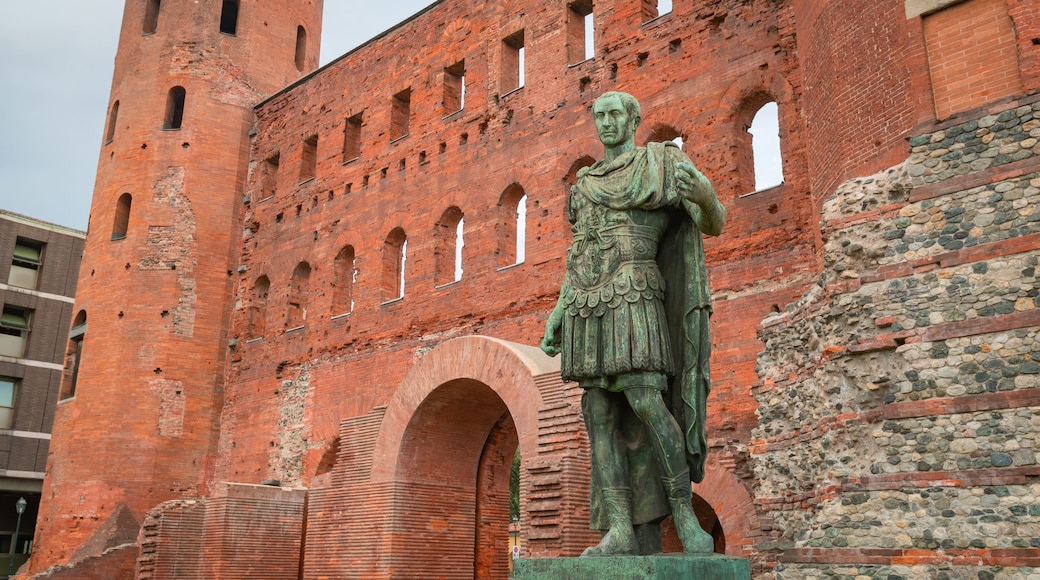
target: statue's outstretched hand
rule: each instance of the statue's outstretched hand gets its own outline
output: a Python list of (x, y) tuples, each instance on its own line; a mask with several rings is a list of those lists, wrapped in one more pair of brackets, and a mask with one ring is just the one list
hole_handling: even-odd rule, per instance
[(702, 205), (710, 202), (713, 196), (713, 190), (707, 178), (697, 169), (692, 164), (685, 162), (681, 162), (675, 165), (674, 176), (677, 188), (680, 194), (689, 201), (699, 205)]

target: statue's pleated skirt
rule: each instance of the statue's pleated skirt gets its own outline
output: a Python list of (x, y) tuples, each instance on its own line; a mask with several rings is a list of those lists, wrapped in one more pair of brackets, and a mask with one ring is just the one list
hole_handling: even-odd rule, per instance
[(601, 309), (595, 314), (585, 317), (569, 312), (565, 314), (562, 326), (561, 374), (565, 379), (579, 381), (584, 379), (608, 377), (631, 372), (658, 372), (674, 375), (674, 363), (668, 340), (668, 326), (663, 301), (656, 297), (642, 298), (633, 302), (622, 300), (617, 306)]

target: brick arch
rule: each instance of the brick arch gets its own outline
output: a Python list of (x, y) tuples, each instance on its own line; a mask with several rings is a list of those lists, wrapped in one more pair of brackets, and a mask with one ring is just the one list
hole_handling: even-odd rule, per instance
[(688, 126), (696, 111), (686, 108), (686, 102), (666, 102), (658, 103), (652, 98), (640, 99), (642, 114), (642, 120), (636, 131), (636, 143), (643, 146), (648, 142), (662, 140), (655, 136), (664, 131), (674, 131), (685, 140), (699, 134), (697, 128)]
[(507, 573), (507, 550), (509, 502), (509, 475), (513, 450), (519, 447), (525, 465), (538, 455), (538, 411), (546, 406), (534, 377), (558, 372), (558, 365), (535, 348), (485, 337), (474, 336), (454, 339), (437, 346), (418, 361), (399, 387), (384, 414), (374, 453), (373, 482), (390, 480), (395, 491), (388, 520), (391, 530), (387, 557), (399, 574), (437, 577), (458, 574), (503, 578)]
[(693, 491), (709, 504), (715, 512), (723, 529), (727, 555), (737, 557), (749, 557), (744, 551), (746, 541), (762, 534), (752, 523), (758, 521), (752, 497), (742, 482), (729, 470), (713, 462), (709, 456), (704, 481), (693, 486)]
[[(784, 77), (768, 69), (759, 69), (750, 74), (742, 75), (728, 88), (721, 101), (726, 110), (733, 114), (746, 102), (755, 100), (756, 95), (767, 94), (773, 98), (778, 104), (784, 105), (792, 102), (794, 97), (792, 87)], [(759, 106), (765, 102), (761, 101)]]
[(433, 392), (444, 386), (460, 389), (482, 385), (491, 390), (501, 401), (512, 417), (518, 434), (521, 454), (533, 458), (537, 453), (538, 410), (545, 404), (534, 380), (536, 376), (558, 371), (558, 360), (547, 357), (538, 348), (482, 336), (472, 336), (453, 339), (440, 344), (418, 361), (399, 386), (385, 412), (381, 429), (375, 445), (375, 457), (382, 459), (374, 464), (372, 481), (405, 481), (416, 475), (400, 462), (405, 449), (406, 431), (417, 426), (410, 423), (420, 407)]

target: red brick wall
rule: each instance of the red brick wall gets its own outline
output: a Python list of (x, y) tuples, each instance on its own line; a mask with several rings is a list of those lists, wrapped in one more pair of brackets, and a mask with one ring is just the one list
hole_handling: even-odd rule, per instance
[[(89, 324), (75, 398), (59, 402), (31, 572), (97, 555), (110, 546), (134, 540), (147, 510), (165, 500), (207, 492), (222, 402), (222, 386), (235, 247), (253, 104), (301, 75), (293, 63), (296, 23), (306, 24), (314, 44), (305, 71), (316, 67), (322, 3), (266, 3), (241, 10), (236, 37), (219, 33), (220, 3), (161, 3), (156, 32), (142, 35), (144, 2), (127, 1), (110, 99), (121, 103), (112, 139), (102, 145), (75, 310), (86, 310)], [(181, 130), (162, 130), (168, 91), (176, 85), (187, 89)], [(119, 196), (132, 194), (128, 229), (124, 239), (110, 240)]]
[[(634, 2), (597, 3), (597, 58), (567, 67), (566, 8), (519, 10), (519, 3), (473, 14), (462, 4), (447, 1), (327, 67), (317, 78), (273, 97), (261, 106), (253, 159), (280, 158), (275, 197), (265, 198), (262, 171), (251, 173), (244, 212), (246, 226), (232, 334), (237, 339), (226, 391), (233, 409), (224, 417), (219, 477), (259, 481), (269, 476), (306, 483), (337, 432), (337, 421), (384, 404), (417, 356), (447, 337), (478, 333), (536, 345), (556, 295), (570, 236), (564, 212), (567, 187), (563, 181), (575, 160), (602, 155), (587, 111), (596, 95), (611, 89), (629, 90), (643, 101), (644, 118), (638, 140), (671, 131), (684, 137), (687, 152), (714, 182), (731, 218), (724, 235), (706, 242), (718, 297), (717, 336), (738, 335), (752, 348), (720, 345), (715, 396), (732, 401), (735, 420), (719, 413), (713, 426), (728, 433), (718, 441), (734, 440), (754, 416), (746, 386), (754, 372), (754, 327), (772, 308), (797, 292), (816, 263), (816, 219), (809, 195), (791, 8), (784, 5), (726, 6), (720, 3), (684, 7), (645, 25)], [(737, 121), (745, 101), (765, 93), (780, 103), (786, 184), (742, 199), (741, 172), (727, 153), (744, 135)], [(528, 194), (526, 263), (502, 270), (496, 256), (503, 224), (498, 199), (515, 183)], [(437, 288), (437, 220), (453, 205), (465, 215), (462, 281)], [(382, 282), (384, 239), (398, 226), (408, 235), (405, 299), (384, 305)], [(504, 96), (498, 93), (501, 38), (525, 28), (526, 87)], [(312, 265), (311, 294), (304, 328), (283, 334), (292, 269), (302, 260)], [(304, 437), (291, 444), (305, 459), (289, 474), (281, 472), (281, 451), (291, 438), (252, 429), (255, 422), (274, 425), (298, 403)], [(352, 293), (355, 310), (343, 318), (334, 306), (335, 257), (347, 244), (353, 246), (358, 274)], [(466, 109), (442, 117), (443, 68), (464, 59), (466, 63)], [(261, 275), (271, 280), (263, 340), (247, 336), (249, 290)], [(390, 142), (391, 96), (411, 86), (410, 136)], [(319, 134), (316, 178), (298, 183), (302, 135)], [(342, 137), (346, 120), (361, 113), (361, 156), (343, 164)], [(279, 385), (305, 377), (310, 389), (294, 404)], [(407, 52), (401, 45), (446, 46), (442, 51)]]
[(906, 19), (903, 0), (885, 0), (857, 3), (838, 0), (794, 0), (799, 55), (804, 83), (806, 137), (810, 143), (808, 155), (813, 197), (818, 204), (831, 195), (838, 184), (850, 177), (870, 174), (899, 162), (907, 155), (905, 139), (909, 129), (933, 116), (930, 105), (926, 63), (919, 21)]
[(1015, 34), (1005, 0), (971, 0), (923, 17), (923, 22), (937, 118), (944, 119), (954, 113), (968, 110), (998, 99), (1019, 94), (1022, 90)]
[[(116, 541), (155, 503), (223, 480), (256, 484), (266, 479), (315, 488), (309, 516), (304, 574), (420, 569), (407, 550), (418, 544), (445, 575), (470, 573), (442, 560), (446, 523), (460, 523), (450, 554), (473, 553), (479, 455), (491, 425), (508, 409), (526, 458), (547, 447), (559, 454), (525, 464), (525, 492), (541, 480), (542, 501), (526, 513), (530, 554), (570, 554), (590, 538), (573, 491), (588, 483), (580, 437), (539, 440), (531, 418), (574, 425), (573, 391), (540, 407), (511, 391), (499, 368), (448, 339), (476, 334), (536, 345), (558, 290), (570, 237), (565, 216), (567, 177), (600, 153), (588, 109), (604, 90), (629, 90), (644, 104), (637, 141), (680, 135), (686, 152), (714, 183), (730, 215), (724, 234), (706, 241), (715, 301), (709, 435), (720, 481), (755, 490), (746, 447), (761, 409), (753, 396), (760, 320), (800, 296), (825, 265), (817, 212), (839, 183), (904, 161), (913, 127), (934, 123), (922, 20), (905, 18), (901, 0), (856, 3), (828, 0), (677, 2), (672, 14), (643, 23), (642, 3), (620, 0), (596, 2), (596, 58), (568, 67), (566, 5), (535, 0), (485, 3), (446, 0), (258, 105), (251, 144), (243, 138), (254, 122), (247, 106), (295, 74), (291, 63), (262, 51), (234, 52), (230, 38), (211, 41), (267, 80), (238, 85), (239, 69), (130, 74), (140, 62), (157, 59), (167, 18), (153, 36), (140, 37), (137, 3), (126, 19), (113, 96), (122, 98), (115, 139), (102, 150), (94, 217), (81, 283), (93, 338), (126, 352), (84, 368), (88, 389), (61, 408), (48, 494), (57, 497), (37, 544), (41, 565), (68, 560), (70, 547)], [(779, 104), (785, 184), (747, 196), (746, 111), (767, 97)], [(730, 546), (747, 555), (771, 523), (748, 514), (747, 494), (701, 493), (722, 517)], [(518, 184), (528, 194), (526, 261), (503, 269), (498, 256), (505, 237), (500, 198)], [(438, 218), (455, 206), (466, 216), (462, 281), (438, 286)], [(1036, 8), (1027, 1), (1009, 1), (1026, 88), (1037, 85)], [(320, 6), (295, 9), (265, 6), (272, 28), (248, 41), (290, 51), (286, 22), (316, 21)], [(390, 301), (384, 278), (387, 236), (398, 228), (408, 237), (404, 298)], [(174, 79), (188, 86), (185, 130), (159, 133), (154, 123)], [(443, 116), (444, 68), (466, 61), (465, 110)], [(105, 236), (116, 198), (130, 187), (136, 199), (127, 239), (113, 243)], [(506, 38), (524, 31), (525, 87), (505, 86)], [(343, 317), (335, 256), (352, 246), (358, 275), (350, 291), (355, 308)], [(303, 261), (310, 265), (306, 308), (291, 307), (293, 270)], [(408, 135), (393, 135), (392, 96), (409, 91)], [(360, 155), (343, 161), (344, 123), (361, 115)], [(317, 134), (314, 178), (301, 179), (305, 140)], [(265, 306), (258, 310), (252, 290), (261, 277), (271, 281)], [(430, 363), (433, 350), (446, 347), (460, 351)], [(167, 46), (174, 70), (184, 47)], [(122, 505), (125, 525), (105, 524)], [(421, 443), (436, 436), (451, 453)], [(249, 331), (263, 314), (263, 336)], [(166, 420), (183, 409), (189, 423)], [(360, 498), (357, 510), (344, 514), (341, 507)], [(207, 104), (202, 94), (217, 94), (225, 100)], [(191, 213), (176, 193), (190, 193)], [(462, 390), (433, 392), (447, 382)], [(186, 292), (200, 297), (186, 310)], [(227, 374), (220, 378), (229, 337)], [(72, 442), (91, 442), (89, 454)]]
[(196, 501), (169, 501), (151, 510), (142, 528), (140, 556), (135, 577), (141, 580), (158, 580), (180, 578), (262, 579), (297, 578), (300, 569), (306, 495), (304, 490), (282, 489), (278, 487), (228, 484), (219, 486), (212, 497)]

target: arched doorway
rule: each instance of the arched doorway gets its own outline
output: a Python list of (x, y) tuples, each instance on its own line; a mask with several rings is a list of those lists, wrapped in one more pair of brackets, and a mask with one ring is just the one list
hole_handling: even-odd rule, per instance
[(397, 483), (402, 501), (397, 503), (393, 552), (404, 558), (394, 563), (394, 571), (410, 577), (412, 572), (430, 577), (502, 578), (508, 575), (509, 477), (518, 438), (512, 415), (501, 397), (487, 385), (474, 379), (455, 379), (438, 386), (420, 403), (404, 431), (397, 461)]

